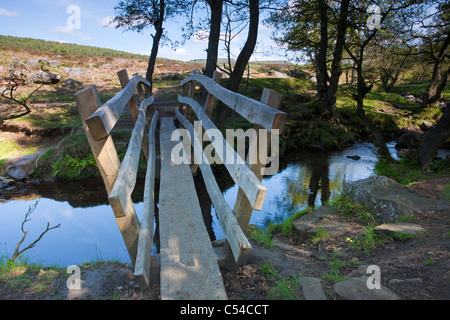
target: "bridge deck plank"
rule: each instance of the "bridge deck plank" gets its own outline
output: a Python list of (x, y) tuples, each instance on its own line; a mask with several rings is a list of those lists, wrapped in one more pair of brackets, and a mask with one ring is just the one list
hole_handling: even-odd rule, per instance
[(161, 263), (161, 300), (177, 300), (190, 299), (194, 300), (227, 299), (226, 293), (215, 253), (202, 218), (201, 210), (189, 164), (175, 165), (171, 156), (172, 150), (179, 142), (171, 140), (172, 132), (176, 129), (172, 118), (162, 118), (160, 132), (161, 170), (159, 210)]

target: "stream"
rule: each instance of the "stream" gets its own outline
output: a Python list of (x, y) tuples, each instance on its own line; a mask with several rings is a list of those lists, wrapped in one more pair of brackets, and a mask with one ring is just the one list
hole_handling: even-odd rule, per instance
[[(30, 206), (38, 202), (35, 211), (29, 216), (30, 220), (23, 227), (30, 232), (21, 247), (26, 246), (37, 238), (45, 229), (48, 221), (52, 227), (61, 223), (60, 227), (45, 234), (35, 247), (25, 252), (24, 256), (28, 262), (61, 266), (78, 265), (99, 260), (114, 260), (128, 263), (129, 258), (112, 210), (107, 201), (106, 192), (101, 182), (88, 180), (81, 182), (63, 182), (48, 184), (42, 183), (33, 190), (26, 190), (27, 196), (16, 195), (0, 204), (0, 256), (10, 257), (23, 234), (21, 228), (24, 217)], [(322, 202), (330, 200), (339, 195), (345, 183), (369, 177), (372, 173), (377, 159), (371, 149), (371, 143), (360, 142), (345, 150), (332, 152), (303, 152), (294, 156), (285, 164), (281, 163), (280, 172), (272, 176), (264, 178), (263, 183), (268, 190), (262, 210), (254, 211), (250, 223), (264, 229), (269, 222), (281, 222), (294, 212), (304, 209), (309, 205), (319, 206)], [(212, 239), (222, 239), (224, 235), (209, 199), (201, 196), (206, 212), (205, 222)], [(225, 198), (233, 209), (238, 189), (229, 179), (219, 182)], [(143, 203), (135, 200), (135, 208), (139, 219), (143, 208)], [(395, 157), (396, 155), (393, 141), (388, 146)], [(132, 197), (142, 199), (141, 189)], [(199, 194), (206, 194), (201, 185), (197, 190)], [(346, 157), (356, 155), (361, 158), (357, 160)], [(143, 182), (138, 182), (136, 186), (143, 185)]]

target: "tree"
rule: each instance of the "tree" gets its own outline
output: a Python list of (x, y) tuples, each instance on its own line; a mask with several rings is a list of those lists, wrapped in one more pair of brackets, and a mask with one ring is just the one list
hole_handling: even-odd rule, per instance
[(20, 118), (29, 114), (32, 112), (30, 103), (29, 102), (32, 97), (43, 85), (43, 84), (33, 89), (29, 94), (24, 95), (19, 92), (20, 89), (28, 86), (28, 84), (26, 72), (28, 71), (23, 63), (15, 61), (10, 65), (9, 74), (0, 79), (0, 86), (2, 89), (0, 95), (3, 101), (7, 102), (0, 110), (0, 125), (6, 120), (11, 120)]
[(210, 8), (210, 28), (208, 40), (207, 57), (204, 73), (205, 76), (212, 78), (217, 65), (219, 49), (223, 8), (224, 0), (205, 0)]
[(381, 132), (366, 115), (364, 108), (364, 97), (372, 90), (374, 83), (367, 84), (363, 69), (366, 63), (366, 51), (372, 41), (375, 41), (377, 36), (391, 28), (397, 31), (398, 15), (404, 18), (408, 17), (411, 19), (417, 17), (417, 12), (422, 9), (420, 0), (407, 0), (403, 1), (393, 0), (389, 1), (370, 2), (376, 13), (376, 24), (371, 24), (371, 15), (367, 21), (367, 15), (361, 15), (362, 12), (371, 12), (370, 7), (363, 4), (358, 3), (351, 18), (349, 25), (350, 29), (349, 38), (345, 45), (345, 49), (353, 60), (356, 66), (357, 76), (357, 93), (353, 95), (357, 105), (357, 111), (368, 130), (375, 137), (375, 143), (379, 156), (388, 161), (393, 161)]
[[(420, 22), (423, 32), (419, 32), (419, 36), (423, 41), (422, 48), (423, 53), (433, 66), (433, 70), (429, 86), (427, 87), (422, 96), (422, 101), (421, 106), (425, 107), (436, 102), (440, 99), (443, 90), (450, 80), (450, 66), (445, 67), (446, 62), (450, 56), (449, 52), (450, 44), (450, 5), (448, 1), (444, 1), (444, 3), (439, 4), (433, 14), (424, 21)], [(426, 22), (431, 20), (431, 24)]]
[(447, 106), (445, 109), (443, 114), (439, 120), (425, 135), (419, 147), (417, 152), (418, 158), (418, 162), (421, 169), (426, 169), (440, 146), (446, 142), (450, 137), (450, 106)]
[(152, 84), (152, 80), (158, 52), (160, 41), (165, 39), (163, 23), (168, 19), (185, 12), (188, 7), (192, 4), (191, 1), (173, 0), (121, 0), (115, 8), (115, 17), (113, 21), (116, 24), (116, 28), (123, 28), (127, 31), (133, 31), (142, 32), (149, 27), (154, 29), (154, 34), (151, 35), (153, 39), (152, 48), (150, 56), (146, 75), (146, 79)]
[[(225, 28), (225, 47), (227, 51), (228, 61), (228, 72), (229, 78), (227, 82), (226, 88), (234, 92), (238, 92), (239, 87), (245, 71), (256, 46), (258, 36), (258, 32), (260, 12), (260, 0), (249, 0), (244, 2), (232, 4), (236, 9), (231, 13), (226, 10), (227, 14), (225, 15), (227, 20)], [(243, 22), (248, 21), (248, 23), (244, 23), (245, 26), (238, 26), (239, 31), (237, 33), (242, 32), (248, 24), (248, 32), (246, 41), (237, 58), (233, 67), (231, 60), (231, 41), (234, 37), (232, 24), (233, 20)], [(229, 115), (229, 109), (220, 101), (216, 109), (216, 120), (218, 121), (219, 127), (223, 127)], [(239, 17), (235, 20), (233, 19), (232, 15), (236, 15)], [(248, 8), (248, 11), (242, 10)]]
[(310, 57), (316, 69), (317, 89), (321, 112), (326, 117), (337, 118), (338, 112), (336, 105), (336, 95), (342, 70), (341, 64), (343, 55), (344, 44), (346, 39), (350, 0), (333, 1), (321, 0), (308, 1), (302, 0), (293, 2), (285, 0), (282, 9), (272, 14), (269, 20), (281, 34), (276, 35), (274, 40), (283, 45), (287, 45), (290, 50), (301, 51)]
[(394, 86), (399, 79), (400, 75), (410, 63), (409, 63), (412, 59), (415, 49), (407, 43), (408, 39), (403, 39), (396, 34), (379, 34), (367, 54), (369, 69), (371, 69), (375, 80), (380, 82), (382, 90), (386, 92), (392, 92)]
[(254, 51), (257, 42), (258, 34), (259, 21), (260, 11), (260, 0), (248, 0), (249, 20), (249, 29), (247, 39), (244, 45), (237, 58), (233, 69), (230, 73), (230, 78), (227, 85), (227, 88), (234, 92), (237, 92), (244, 73), (247, 67), (249, 61)]

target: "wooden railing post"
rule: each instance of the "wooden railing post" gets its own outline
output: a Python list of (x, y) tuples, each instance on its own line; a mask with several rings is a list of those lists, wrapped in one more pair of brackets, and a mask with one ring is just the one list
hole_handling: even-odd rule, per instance
[[(214, 95), (210, 93), (208, 93), (205, 104), (205, 111), (209, 118), (211, 118), (213, 113), (213, 110), (216, 99)], [(216, 83), (220, 84), (221, 78), (222, 78), (222, 74), (214, 70), (213, 79)]]
[[(135, 123), (137, 119), (138, 115), (138, 111), (139, 107), (135, 97), (133, 94), (133, 97), (129, 100), (128, 105), (131, 115), (132, 115), (133, 123)], [(118, 77), (121, 84), (122, 88), (125, 88), (128, 84), (130, 80), (126, 69), (124, 69), (118, 72), (117, 73)]]
[[(197, 82), (195, 81), (191, 81), (188, 85), (188, 90), (187, 97), (191, 98), (193, 99), (195, 95), (195, 90)], [(187, 107), (185, 110), (184, 115), (189, 121), (191, 117), (191, 108)]]
[[(91, 85), (80, 91), (75, 94), (75, 100), (86, 135), (88, 141), (102, 177), (108, 194), (109, 195), (112, 190), (120, 168), (120, 161), (113, 141), (110, 135), (102, 139), (96, 140), (91, 135), (86, 119), (92, 115), (98, 108), (101, 104), (97, 89), (95, 85)], [(116, 218), (116, 221), (119, 227), (133, 265), (135, 264), (136, 259), (139, 229), (139, 221), (133, 209), (133, 212), (129, 212), (124, 217)]]
[[(127, 104), (131, 114), (134, 125), (136, 122), (138, 117), (139, 107), (136, 101), (136, 99), (134, 95), (130, 98), (130, 99)], [(123, 69), (117, 73), (119, 80), (121, 84), (122, 88), (125, 88), (128, 84), (130, 80), (126, 69)], [(143, 142), (142, 145), (142, 149), (144, 153), (145, 158), (148, 159), (149, 151), (149, 145), (148, 136), (144, 134)], [(146, 126), (148, 126), (149, 125), (147, 119), (146, 122)], [(141, 87), (138, 84), (137, 88)], [(153, 117), (153, 112), (152, 115)]]

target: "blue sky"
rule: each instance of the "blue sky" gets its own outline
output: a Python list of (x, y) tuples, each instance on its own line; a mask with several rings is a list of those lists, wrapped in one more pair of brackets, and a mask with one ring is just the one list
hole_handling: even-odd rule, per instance
[[(147, 29), (141, 34), (129, 31), (117, 30), (112, 26), (105, 26), (114, 16), (114, 7), (119, 0), (100, 0), (96, 1), (78, 0), (41, 0), (37, 1), (23, 0), (8, 1), (0, 0), (0, 34), (21, 37), (27, 37), (101, 47), (148, 55), (151, 49), (152, 39), (150, 35), (153, 30)], [(207, 40), (191, 39), (183, 46), (174, 51), (170, 45), (160, 47), (159, 57), (169, 58), (186, 61), (194, 59), (206, 59)], [(284, 60), (284, 50), (276, 47), (270, 37), (272, 31), (261, 23), (259, 31), (258, 45), (252, 60)], [(183, 21), (168, 21), (165, 26), (168, 36), (173, 40), (181, 40), (181, 27), (185, 25)], [(233, 43), (232, 53), (237, 54), (245, 41), (246, 33), (241, 33)], [(80, 25), (73, 24), (77, 21), (69, 18), (75, 17), (73, 11), (68, 13), (68, 8), (74, 5), (80, 7)], [(221, 51), (221, 56), (225, 56), (225, 52)], [(204, 13), (198, 12), (199, 17)]]

